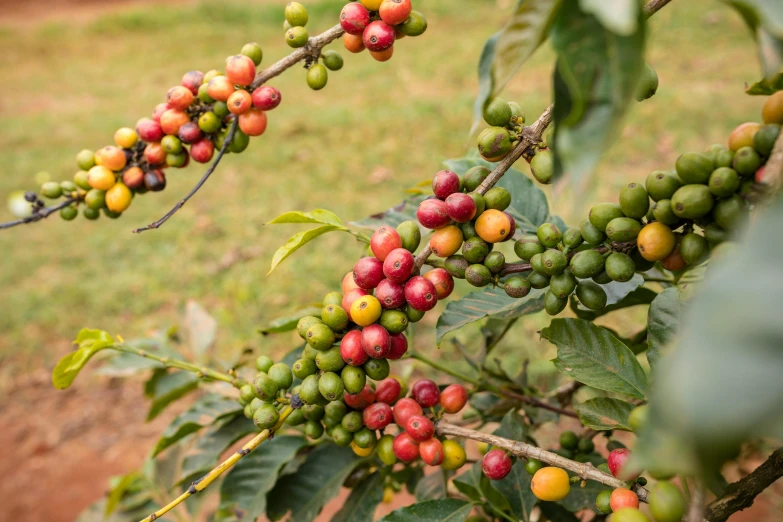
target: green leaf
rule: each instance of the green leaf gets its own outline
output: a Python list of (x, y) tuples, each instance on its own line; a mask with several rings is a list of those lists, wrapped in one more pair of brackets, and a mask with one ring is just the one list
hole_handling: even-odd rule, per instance
[(775, 75), (770, 79), (763, 79), (753, 84), (745, 90), (748, 95), (762, 95), (767, 96), (773, 94), (778, 91), (783, 89), (783, 73)]
[[(594, 508), (597, 494), (608, 487), (595, 481), (587, 480), (584, 488), (579, 483), (572, 485), (570, 493), (560, 504), (562, 507), (571, 512), (576, 512), (586, 508)], [(543, 502), (538, 505), (542, 506), (550, 503)]]
[(486, 287), (481, 290), (467, 294), (461, 299), (449, 302), (444, 311), (438, 319), (436, 330), (437, 341), (439, 345), (445, 335), (470, 323), (481, 320), (485, 317), (492, 317), (502, 319), (517, 317), (537, 312), (544, 308), (543, 300), (547, 289), (533, 289), (526, 297), (519, 299), (509, 297), (501, 287)]
[(650, 304), (657, 295), (653, 290), (640, 286), (645, 282), (640, 274), (635, 274), (633, 278), (627, 282), (611, 282), (605, 285), (601, 285), (607, 295), (607, 305), (599, 311), (593, 311), (586, 309), (581, 306), (573, 295), (571, 296), (570, 307), (580, 319), (593, 320), (598, 317), (617, 310), (639, 305)]
[(107, 497), (104, 512), (104, 519), (108, 518), (117, 508), (119, 506), (122, 499), (128, 491), (132, 484), (141, 476), (138, 470), (119, 477), (112, 486)]
[(497, 96), (525, 62), (546, 39), (551, 25), (561, 4), (561, 0), (518, 0), (513, 13), (504, 28), (489, 38), (485, 44), (480, 58), (478, 71), (479, 77), (479, 93), (474, 105), (474, 126), (482, 120), (484, 107), (488, 101)]
[(340, 510), (331, 519), (332, 522), (360, 522), (373, 520), (375, 511), (379, 503), (382, 501), (384, 476), (377, 471), (362, 481), (353, 489)]
[(471, 500), (475, 502), (488, 501), (492, 506), (501, 511), (506, 511), (510, 510), (510, 505), (508, 500), (495, 488), (493, 483), (484, 474), (482, 468), (482, 464), (479, 460), (467, 472), (463, 473), (453, 480), (454, 486), (461, 492)]
[[(387, 210), (360, 220), (350, 222), (351, 225), (363, 228), (375, 230), (384, 226), (396, 227), (401, 223), (405, 221), (411, 220), (417, 223), (416, 212), (419, 205), (427, 196), (421, 195), (407, 198), (399, 204)], [(427, 231), (420, 228), (423, 233)]]
[(448, 499), (438, 499), (421, 502), (392, 511), (378, 522), (464, 522), (469, 515), (473, 507), (471, 503), (458, 499), (446, 498)]
[(275, 253), (273, 257), (271, 267), (267, 274), (271, 273), (280, 263), (296, 251), (312, 240), (326, 233), (337, 230), (345, 230), (344, 227), (339, 227), (332, 225), (324, 225), (310, 230), (297, 233), (288, 240), (285, 245), (279, 248)]
[[(216, 465), (220, 456), (233, 444), (245, 436), (258, 431), (253, 422), (242, 415), (238, 415), (226, 421), (222, 421), (209, 427), (203, 435), (199, 437), (195, 445), (189, 449), (182, 463), (181, 482), (187, 483), (205, 474)], [(268, 443), (264, 442), (262, 446)]]
[(639, 2), (636, 0), (579, 0), (579, 5), (584, 13), (591, 14), (607, 29), (621, 36), (630, 36), (637, 32), (640, 21), (639, 18)]
[(619, 399), (603, 397), (598, 397), (586, 401), (580, 404), (575, 405), (574, 407), (583, 425), (597, 431), (614, 430), (632, 431), (628, 421), (629, 414), (634, 409), (634, 405)]
[(200, 398), (186, 411), (176, 417), (163, 433), (152, 453), (153, 457), (183, 438), (188, 435), (197, 431), (206, 426), (210, 425), (222, 417), (240, 412), (242, 408), (236, 400), (222, 396), (211, 394)]
[(53, 386), (58, 389), (65, 389), (69, 387), (86, 363), (98, 352), (105, 349), (110, 348), (114, 345), (115, 341), (107, 332), (100, 330), (84, 328), (78, 333), (74, 344), (78, 345), (77, 349), (61, 358), (53, 370), (52, 379)]
[(499, 427), (495, 430), (493, 434), (500, 437), (516, 441), (524, 441), (527, 433), (527, 427), (524, 418), (514, 410), (510, 410), (503, 418)]
[(648, 394), (648, 385), (645, 373), (632, 351), (607, 330), (587, 321), (579, 319), (554, 319), (548, 327), (542, 330), (542, 336), (557, 346), (557, 358), (552, 361), (559, 371), (588, 386), (607, 391), (626, 394), (639, 399), (645, 399)]
[(511, 511), (518, 520), (529, 522), (531, 513), (538, 500), (532, 492), (530, 485), (532, 477), (525, 469), (525, 462), (520, 458), (513, 466), (509, 474), (502, 480), (493, 482), (493, 486), (508, 500)]
[(648, 314), (648, 346), (647, 357), (651, 366), (655, 367), (659, 361), (664, 349), (672, 340), (676, 334), (679, 327), (684, 307), (680, 290), (676, 287), (670, 287), (661, 292), (652, 302)]
[(271, 520), (278, 520), (290, 511), (292, 520), (307, 522), (313, 521), (328, 501), (338, 494), (345, 479), (361, 461), (350, 448), (338, 448), (331, 444), (325, 444), (315, 448), (309, 455), (304, 464), (300, 466), (296, 473), (281, 477), (269, 495), (267, 515)]
[(274, 333), (281, 333), (291, 331), (295, 329), (299, 320), (303, 317), (312, 315), (320, 317), (322, 308), (308, 307), (298, 310), (290, 315), (272, 320), (267, 326), (258, 330), (262, 335), (266, 335)]
[(267, 495), (275, 487), (280, 471), (287, 462), (291, 461), (306, 444), (304, 438), (295, 436), (277, 435), (271, 440), (264, 441), (253, 452), (242, 458), (228, 474), (221, 485), (220, 498), (220, 509), (229, 509), (238, 511), (242, 513), (242, 519), (254, 520), (265, 513), (267, 509)]
[[(561, 505), (553, 502), (542, 502), (540, 505), (542, 512), (550, 522), (579, 522), (580, 520), (576, 515)], [(574, 489), (572, 486), (572, 492)]]
[(723, 0), (728, 4), (735, 8), (746, 22), (756, 41), (762, 68), (763, 77), (769, 80), (783, 72), (783, 4), (777, 0)]
[(332, 225), (344, 228), (344, 224), (338, 216), (329, 210), (321, 209), (316, 209), (310, 212), (292, 211), (286, 212), (278, 216), (268, 223), (268, 225), (275, 224), (319, 224)]
[(180, 371), (176, 371), (170, 372), (165, 369), (154, 371), (152, 376), (145, 384), (145, 394), (152, 402), (146, 421), (150, 421), (158, 415), (170, 404), (198, 387), (198, 377), (190, 372)]
[(445, 471), (437, 468), (436, 470), (420, 479), (416, 485), (414, 492), (417, 501), (420, 502), (428, 500), (443, 498), (447, 498), (447, 487)]
[(632, 97), (644, 64), (643, 55), (645, 36), (645, 29), (639, 4), (633, 1), (638, 30), (627, 36), (618, 35), (604, 28), (597, 18), (579, 11), (579, 0), (565, 0), (550, 33), (553, 47), (558, 55), (554, 84), (555, 106), (554, 110), (555, 132), (555, 179), (567, 173), (574, 181), (579, 181), (593, 170), (603, 153), (614, 141), (621, 128), (620, 124)]

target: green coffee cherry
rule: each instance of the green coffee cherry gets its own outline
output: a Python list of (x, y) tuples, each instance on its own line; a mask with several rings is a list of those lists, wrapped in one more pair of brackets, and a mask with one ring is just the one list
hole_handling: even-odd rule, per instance
[(712, 160), (716, 169), (724, 167), (731, 167), (734, 158), (735, 152), (729, 149), (725, 145), (715, 144), (708, 148), (708, 152), (707, 154)]
[(379, 320), (379, 324), (385, 328), (390, 334), (396, 334), (404, 332), (406, 330), (409, 323), (407, 315), (400, 310), (384, 310)]
[(334, 332), (329, 327), (322, 323), (314, 324), (308, 329), (305, 337), (308, 344), (317, 350), (323, 351), (329, 349), (334, 344), (335, 340)]
[(503, 211), (511, 204), (511, 193), (506, 189), (502, 187), (493, 187), (484, 194), (485, 206), (486, 209), (493, 209)]
[(647, 177), (646, 184), (646, 189), (650, 198), (654, 201), (658, 201), (662, 199), (670, 199), (677, 190), (682, 186), (682, 182), (675, 173), (664, 171), (654, 171)]
[(447, 258), (445, 262), (445, 268), (450, 275), (457, 278), (464, 279), (466, 270), (470, 264), (462, 255), (455, 255)]
[(306, 420), (320, 421), (325, 415), (325, 407), (318, 404), (314, 404), (312, 405), (308, 405), (304, 407), (304, 416)]
[(466, 241), (462, 244), (462, 254), (465, 260), (471, 264), (482, 263), (492, 249), (491, 245), (477, 237)]
[(341, 331), (347, 328), (349, 321), (348, 315), (342, 307), (338, 304), (331, 304), (324, 307), (321, 314), (321, 318), (325, 325), (334, 331)]
[(293, 426), (297, 426), (303, 424), (306, 420), (304, 416), (304, 408), (300, 408), (292, 411), (290, 415), (287, 418), (285, 422), (288, 425)]
[(633, 260), (626, 254), (618, 252), (614, 252), (607, 257), (605, 261), (605, 273), (612, 281), (625, 282), (633, 278), (636, 268)]
[(620, 217), (625, 217), (619, 205), (611, 203), (601, 203), (591, 208), (589, 212), (589, 220), (592, 225), (601, 232), (605, 232), (608, 224), (614, 219)]
[(772, 123), (768, 124), (762, 125), (754, 135), (753, 140), (753, 147), (761, 156), (768, 157), (770, 156), (781, 129), (779, 124)]
[(494, 251), (487, 255), (485, 259), (483, 264), (488, 268), (491, 274), (497, 274), (504, 268), (505, 264), (505, 257), (503, 253), (498, 251)]
[(85, 196), (84, 202), (88, 209), (99, 210), (105, 206), (105, 196), (106, 192), (102, 190), (94, 189), (90, 189)]
[(50, 199), (55, 199), (59, 198), (62, 194), (62, 189), (60, 183), (51, 181), (43, 183), (40, 191), (42, 195)]
[(578, 446), (579, 440), (578, 436), (572, 431), (568, 430), (562, 432), (559, 437), (559, 443), (561, 448), (569, 450), (576, 450)]
[(268, 369), (268, 375), (277, 385), (280, 390), (285, 390), (291, 387), (293, 383), (293, 375), (290, 367), (286, 364), (281, 362), (282, 363), (277, 363)]
[(308, 21), (308, 14), (306, 8), (301, 4), (297, 2), (289, 2), (285, 8), (285, 20), (293, 27), (301, 26), (302, 27), (306, 25)]
[(339, 346), (334, 346), (325, 351), (320, 351), (316, 354), (315, 363), (318, 368), (323, 371), (327, 371), (336, 372), (341, 370), (345, 365), (340, 352)]
[(275, 381), (270, 378), (267, 374), (261, 373), (256, 376), (252, 383), (256, 396), (264, 402), (271, 402), (276, 399), (279, 388)]
[(558, 314), (564, 310), (568, 302), (568, 298), (561, 298), (557, 296), (550, 290), (546, 292), (544, 300), (545, 309), (548, 314), (553, 316)]
[(354, 433), (358, 432), (364, 426), (361, 413), (357, 411), (351, 411), (344, 416), (341, 422), (341, 426), (349, 432)]
[(274, 427), (277, 423), (279, 419), (279, 414), (273, 404), (263, 404), (257, 409), (253, 415), (253, 421), (256, 426), (261, 429), (269, 429)]
[(240, 403), (244, 403), (246, 405), (250, 403), (255, 398), (255, 394), (251, 385), (245, 383), (240, 389), (240, 395), (239, 397)]
[(311, 439), (316, 440), (322, 437), (324, 432), (324, 427), (320, 422), (312, 421), (307, 421), (305, 424), (305, 433), (307, 437)]
[(481, 287), (488, 285), (493, 280), (493, 276), (488, 268), (482, 264), (473, 264), (468, 267), (465, 272), (465, 278), (472, 286)]
[(398, 26), (401, 32), (407, 36), (415, 37), (424, 33), (427, 28), (427, 22), (424, 16), (420, 12), (413, 10), (406, 21), (402, 24)]
[(83, 214), (86, 219), (91, 220), (95, 220), (99, 218), (100, 216), (100, 210), (87, 207), (83, 209)]
[(531, 286), (530, 282), (525, 278), (521, 276), (514, 276), (507, 279), (504, 288), (506, 294), (514, 298), (521, 298), (526, 296), (530, 292)]
[(318, 404), (323, 400), (323, 396), (320, 394), (319, 387), (319, 375), (314, 374), (305, 378), (300, 386), (299, 395), (302, 400), (307, 404)]
[(655, 203), (653, 210), (653, 216), (656, 221), (671, 227), (677, 225), (682, 219), (674, 213), (670, 199), (662, 199)]
[(389, 434), (384, 434), (379, 440), (377, 444), (376, 452), (380, 460), (387, 466), (393, 466), (397, 461), (396, 455), (394, 454), (393, 445), (394, 437)]
[(550, 283), (550, 277), (536, 272), (532, 272), (528, 277), (528, 281), (531, 287), (535, 289), (542, 289), (548, 287)]
[(593, 452), (595, 448), (593, 441), (588, 438), (586, 439), (581, 439), (579, 440), (577, 449), (579, 453), (585, 454), (589, 454)]
[(695, 153), (684, 153), (676, 161), (676, 171), (679, 178), (684, 184), (707, 184), (710, 175), (714, 169), (714, 165), (713, 161), (703, 154)]
[(582, 238), (588, 245), (597, 246), (603, 243), (606, 238), (604, 232), (595, 227), (589, 220), (584, 220), (580, 226), (580, 231)]
[(484, 106), (483, 117), (489, 126), (503, 127), (508, 124), (512, 116), (512, 110), (508, 103), (499, 98), (495, 98)]
[(604, 269), (604, 260), (602, 255), (596, 250), (587, 250), (576, 253), (571, 259), (569, 265), (570, 269), (577, 278), (584, 279), (592, 277), (601, 273)]
[(636, 86), (634, 89), (634, 97), (636, 101), (640, 102), (650, 98), (656, 93), (659, 83), (658, 75), (654, 69), (650, 64), (646, 63), (642, 70)]
[(364, 369), (360, 367), (351, 366), (347, 365), (342, 369), (341, 376), (345, 391), (350, 394), (358, 394), (363, 390), (366, 383), (366, 375)]
[(310, 327), (316, 324), (324, 324), (320, 318), (313, 316), (305, 316), (298, 321), (297, 326), (297, 332), (301, 338), (306, 340), (307, 338), (306, 334)]
[(557, 226), (551, 223), (543, 223), (537, 230), (537, 238), (542, 245), (548, 248), (556, 247), (560, 242), (563, 236)]
[(65, 180), (61, 182), (60, 183), (61, 189), (63, 193), (67, 195), (71, 193), (76, 191), (78, 187), (77, 186), (74, 182), (66, 180)]
[(310, 360), (314, 362), (316, 358), (318, 353), (321, 353), (317, 350), (316, 350), (309, 345), (305, 345), (304, 348), (302, 355), (302, 359)]
[(263, 57), (263, 53), (262, 49), (260, 45), (256, 43), (248, 43), (243, 46), (241, 50), (241, 54), (246, 56), (250, 58), (257, 67), (262, 61)]
[(496, 126), (492, 126), (483, 130), (478, 137), (478, 149), (481, 155), (489, 161), (499, 161), (506, 156), (513, 146), (509, 132), (504, 128)]
[(606, 269), (599, 274), (591, 278), (595, 283), (603, 285), (610, 283), (612, 281), (611, 277), (607, 274)]
[(255, 362), (256, 369), (260, 372), (267, 373), (272, 366), (274, 365), (274, 361), (269, 356), (265, 355), (260, 355)]
[(353, 435), (340, 425), (337, 425), (332, 429), (331, 436), (336, 445), (343, 447), (349, 446), (353, 439)]
[(325, 295), (323, 301), (323, 306), (325, 307), (331, 305), (335, 305), (340, 306), (342, 302), (343, 294), (339, 292), (335, 291), (334, 292), (330, 292)]
[(581, 281), (576, 288), (576, 295), (582, 305), (591, 310), (597, 311), (602, 309), (606, 306), (607, 298), (606, 293), (601, 286), (591, 281)]
[(517, 123), (522, 124), (525, 122), (525, 116), (524, 112), (519, 104), (515, 102), (508, 102), (509, 107), (511, 108), (512, 118), (516, 118), (518, 120)]
[(306, 77), (308, 86), (314, 90), (320, 90), (326, 86), (328, 79), (328, 73), (326, 67), (316, 63), (309, 68)]
[(551, 277), (550, 282), (550, 290), (557, 298), (567, 298), (575, 289), (577, 285), (577, 281), (573, 274), (567, 270), (559, 274)]
[(76, 159), (76, 163), (78, 167), (82, 170), (87, 171), (94, 166), (95, 166), (94, 153), (92, 150), (84, 149), (77, 154)]
[(424, 311), (420, 311), (413, 308), (408, 305), (406, 305), (404, 309), (405, 314), (408, 318), (409, 323), (415, 323), (419, 321), (424, 317), (425, 313)]
[(638, 235), (641, 230), (641, 223), (635, 219), (627, 217), (621, 217), (611, 220), (606, 227), (606, 235), (611, 241), (618, 242), (626, 242), (634, 240)]
[(738, 228), (744, 221), (748, 214), (748, 208), (744, 199), (740, 196), (736, 194), (731, 197), (718, 201), (713, 211), (713, 218), (716, 224), (725, 230), (732, 231)]
[(336, 71), (341, 69), (344, 65), (344, 61), (341, 55), (337, 51), (331, 50), (327, 50), (322, 53), (322, 59), (324, 64), (329, 70)]
[(528, 474), (533, 475), (539, 470), (544, 467), (544, 463), (537, 459), (533, 458), (529, 458), (525, 464), (525, 468)]
[(465, 174), (463, 181), (464, 187), (467, 192), (471, 192), (475, 191), (491, 172), (488, 168), (481, 166), (476, 166), (468, 170)]
[(379, 381), (384, 379), (389, 376), (390, 370), (390, 366), (387, 359), (370, 359), (365, 363), (363, 367), (366, 374), (371, 380)]
[(315, 374), (318, 370), (314, 360), (306, 359), (299, 359), (293, 364), (292, 368), (292, 372), (295, 377), (302, 380), (311, 375)]
[(421, 240), (421, 232), (418, 225), (415, 221), (409, 220), (401, 223), (396, 228), (396, 230), (400, 236), (403, 248), (411, 252), (415, 252), (419, 245)]
[(758, 153), (751, 147), (741, 147), (736, 153), (733, 162), (733, 168), (742, 176), (752, 176), (761, 167), (761, 159)]
[(554, 173), (554, 158), (553, 153), (549, 150), (539, 150), (533, 157), (530, 162), (531, 173), (538, 182), (542, 184), (550, 184)]
[(580, 230), (576, 228), (569, 228), (564, 232), (563, 237), (563, 242), (565, 246), (571, 249), (577, 248), (579, 246), (583, 243), (583, 239)]
[(635, 183), (630, 183), (620, 191), (619, 200), (620, 207), (625, 216), (631, 218), (640, 219), (646, 216), (649, 209), (649, 198), (646, 190), (642, 185)]
[(740, 180), (739, 176), (735, 170), (727, 167), (723, 167), (715, 169), (710, 176), (708, 185), (711, 193), (715, 196), (720, 198), (729, 196), (735, 193), (739, 188), (740, 184)]
[(466, 241), (475, 238), (479, 237), (475, 229), (475, 222), (469, 221), (464, 223), (460, 223), (457, 225), (463, 235), (463, 239)]
[(729, 234), (716, 223), (709, 223), (704, 229), (704, 236), (710, 246), (715, 246), (729, 239)]
[(683, 236), (680, 245), (680, 253), (684, 260), (690, 265), (696, 265), (702, 260), (708, 251), (709, 247), (706, 239), (700, 235), (692, 232)]
[(285, 36), (286, 43), (293, 48), (298, 48), (303, 47), (307, 44), (309, 37), (308, 31), (303, 27), (296, 26), (298, 27), (292, 27), (286, 31)]
[(610, 499), (612, 490), (606, 489), (608, 490), (603, 490), (597, 495), (596, 500), (596, 506), (599, 512), (605, 514), (612, 513), (612, 509), (610, 503)]
[(541, 270), (545, 275), (553, 276), (562, 273), (568, 265), (568, 260), (564, 254), (559, 250), (550, 248), (543, 253), (540, 258)]
[(530, 260), (535, 254), (541, 254), (545, 251), (545, 247), (542, 245), (537, 236), (527, 235), (515, 242), (514, 247), (515, 254), (522, 260)]
[(348, 410), (344, 402), (340, 401), (330, 401), (325, 407), (325, 417), (335, 419), (339, 421), (345, 416)]
[[(75, 172), (73, 180), (75, 185), (79, 188), (90, 191), (91, 187), (88, 181), (88, 173), (84, 171), (80, 171), (76, 173)], [(60, 184), (61, 192), (62, 194), (62, 187)]]
[(353, 437), (353, 442), (359, 447), (364, 449), (372, 447), (376, 444), (377, 440), (376, 432), (372, 431), (365, 427), (356, 432)]
[(692, 219), (696, 219), (707, 215), (713, 207), (714, 203), (714, 199), (707, 185), (693, 184), (691, 185), (686, 185), (677, 190), (671, 199), (672, 209), (673, 213), (681, 218)]
[(483, 196), (476, 192), (472, 192), (468, 194), (474, 201), (476, 205), (476, 217), (483, 213), (486, 208), (486, 202)]
[(78, 215), (78, 210), (75, 206), (72, 205), (65, 207), (60, 210), (60, 215), (63, 220), (69, 221), (75, 219)]

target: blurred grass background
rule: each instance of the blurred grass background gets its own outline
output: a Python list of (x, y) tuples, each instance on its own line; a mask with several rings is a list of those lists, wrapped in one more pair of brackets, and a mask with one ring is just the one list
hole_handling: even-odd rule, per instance
[[(381, 211), (401, 201), (404, 189), (432, 176), (444, 159), (462, 156), (472, 143), (467, 137), (477, 85), (476, 68), (484, 40), (500, 27), (514, 4), (509, 0), (418, 0), (415, 7), (426, 14), (430, 27), (423, 37), (399, 41), (392, 61), (378, 64), (367, 55), (345, 55), (345, 68), (330, 75), (326, 89), (315, 93), (306, 86), (304, 69), (296, 67), (270, 82), (283, 92), (283, 103), (270, 116), (269, 130), (241, 155), (229, 155), (201, 192), (160, 230), (133, 236), (130, 230), (157, 219), (190, 189), (203, 172), (203, 165), (169, 171), (166, 191), (138, 197), (120, 220), (62, 222), (59, 218), (0, 232), (0, 352), (5, 368), (41, 364), (51, 366), (81, 326), (105, 329), (128, 338), (177, 322), (186, 299), (196, 299), (219, 319), (222, 350), (251, 346), (275, 352), (293, 347), (292, 335), (261, 339), (255, 328), (333, 291), (364, 249), (347, 234), (325, 235), (291, 257), (270, 276), (265, 276), (274, 250), (301, 227), (262, 225), (283, 211), (328, 208), (348, 221)], [(0, 109), (0, 194), (19, 189), (35, 190), (34, 173), (47, 170), (58, 181), (75, 173), (74, 155), (82, 148), (96, 149), (110, 143), (114, 130), (149, 114), (186, 70), (218, 68), (248, 40), (262, 44), (265, 67), (291, 51), (282, 40), (283, 1), (184, 2), (171, 5), (133, 4), (92, 16), (54, 17), (41, 22), (0, 19), (0, 75), (4, 78)], [(678, 154), (724, 141), (731, 129), (743, 121), (758, 119), (762, 99), (745, 96), (743, 86), (760, 76), (753, 41), (738, 16), (718, 0), (682, 0), (668, 6), (653, 18), (648, 57), (662, 81), (657, 96), (633, 107), (624, 132), (586, 187), (565, 188), (551, 202), (555, 213), (576, 224), (594, 202), (613, 200), (624, 183), (643, 180), (652, 169), (671, 168)], [(502, 96), (520, 103), (531, 121), (550, 103), (551, 51), (543, 47), (518, 75)], [(343, 0), (308, 1), (311, 35), (334, 25)], [(516, 351), (547, 319), (540, 317), (516, 326), (530, 333), (505, 346)], [(612, 317), (614, 327), (627, 328), (644, 311), (632, 310)], [(221, 270), (220, 260), (240, 252), (252, 258)], [(432, 346), (434, 337), (426, 330), (416, 344)], [(431, 329), (437, 314), (429, 314), (423, 329)], [(0, 208), (0, 220), (12, 219), (7, 209)], [(536, 341), (530, 341), (527, 353), (537, 349)]]

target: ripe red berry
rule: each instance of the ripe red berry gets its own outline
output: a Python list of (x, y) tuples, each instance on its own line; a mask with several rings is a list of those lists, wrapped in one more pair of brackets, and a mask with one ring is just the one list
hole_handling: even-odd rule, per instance
[(158, 142), (164, 137), (164, 133), (159, 123), (153, 119), (147, 118), (141, 118), (136, 125), (136, 131), (142, 141), (149, 142)]
[(194, 95), (188, 87), (180, 86), (175, 86), (168, 90), (167, 95), (167, 100), (168, 106), (172, 109), (185, 110), (191, 105), (194, 99)]
[(417, 402), (410, 398), (400, 398), (394, 406), (393, 411), (395, 424), (396, 423), (400, 428), (405, 429), (408, 420), (413, 416), (418, 415), (422, 415), (423, 411), (421, 407)]
[(234, 84), (225, 76), (216, 76), (210, 79), (207, 85), (207, 92), (212, 99), (225, 102), (235, 90)]
[(425, 312), (432, 309), (437, 303), (437, 291), (433, 283), (429, 280), (421, 276), (416, 276), (409, 279), (405, 286), (405, 297), (408, 304), (416, 310)]
[(624, 508), (631, 508), (638, 509), (639, 505), (639, 500), (637, 494), (631, 490), (626, 488), (615, 488), (610, 495), (610, 506), (613, 512), (619, 511)]
[(492, 480), (500, 480), (507, 476), (512, 467), (512, 462), (509, 456), (501, 449), (492, 449), (484, 457), (482, 463), (482, 470), (487, 477)]
[(351, 311), (350, 313), (351, 306), (355, 300), (363, 296), (368, 295), (366, 291), (360, 288), (354, 288), (345, 293), (341, 305), (344, 310), (345, 310), (349, 317), (350, 320), (351, 316)]
[(405, 427), (406, 432), (416, 441), (421, 442), (432, 438), (434, 434), (434, 425), (428, 418), (421, 415), (414, 415), (409, 418)]
[(265, 132), (267, 125), (267, 117), (265, 112), (256, 108), (250, 108), (244, 113), (238, 116), (238, 124), (241, 131), (249, 136), (260, 136)]
[(448, 211), (448, 207), (445, 202), (435, 198), (431, 198), (421, 202), (417, 210), (417, 219), (422, 226), (429, 229), (438, 229), (447, 226), (451, 221)]
[(373, 21), (364, 30), (362, 34), (363, 42), (366, 48), (371, 51), (376, 52), (384, 51), (392, 47), (395, 39), (395, 32), (393, 27), (381, 21)]
[(345, 5), (342, 10), (340, 16), (340, 24), (344, 31), (351, 35), (361, 35), (370, 22), (370, 15), (368, 11), (364, 6), (357, 2), (352, 2)]
[(457, 192), (450, 195), (445, 200), (449, 217), (453, 220), (459, 223), (464, 223), (469, 221), (475, 217), (477, 207), (473, 198), (467, 194)]
[(265, 111), (271, 110), (277, 107), (281, 101), (281, 94), (279, 90), (273, 87), (265, 85), (254, 90), (251, 97), (253, 105), (258, 109)]
[(372, 324), (361, 330), (361, 341), (364, 352), (370, 357), (374, 359), (384, 359), (391, 349), (391, 341), (389, 333), (380, 324)]
[(122, 179), (124, 185), (131, 189), (136, 189), (141, 188), (144, 184), (144, 173), (142, 169), (138, 167), (131, 167), (123, 172)]
[(191, 145), (190, 153), (192, 158), (199, 163), (206, 163), (210, 161), (214, 152), (214, 144), (210, 138), (204, 138)]
[(251, 84), (255, 78), (256, 71), (254, 61), (250, 58), (241, 54), (230, 57), (226, 66), (226, 76), (231, 84), (243, 86), (247, 86)]
[(515, 233), (516, 229), (516, 224), (515, 220), (511, 215), (511, 214), (507, 212), (502, 212), (508, 217), (510, 224), (510, 226), (509, 231), (505, 238), (501, 241), (503, 242), (508, 241), (512, 239)]
[(398, 248), (391, 251), (387, 256), (382, 266), (382, 272), (391, 281), (397, 283), (403, 283), (408, 280), (413, 270), (415, 264), (415, 260), (411, 252), (403, 248)]
[(418, 444), (421, 458), (427, 465), (434, 466), (440, 465), (444, 459), (444, 450), (441, 441), (433, 437)]
[(419, 444), (406, 433), (404, 432), (397, 435), (394, 440), (392, 448), (395, 455), (400, 461), (408, 463), (416, 460), (419, 456)]
[(401, 392), (401, 385), (397, 379), (389, 377), (379, 382), (376, 387), (376, 401), (390, 405), (394, 405), (397, 401)]
[(390, 350), (385, 358), (392, 360), (397, 360), (401, 358), (406, 353), (408, 348), (408, 344), (407, 339), (403, 333), (395, 334), (390, 336), (391, 340), (391, 346)]
[(379, 259), (372, 257), (363, 257), (356, 262), (353, 269), (353, 277), (358, 287), (367, 290), (374, 289), (384, 278), (384, 265)]
[(383, 279), (377, 286), (375, 290), (375, 295), (384, 309), (396, 309), (401, 307), (405, 304), (404, 291), (404, 287), (402, 284), (393, 282), (388, 279)]
[(161, 191), (165, 189), (166, 183), (165, 173), (161, 169), (157, 169), (144, 173), (144, 184), (147, 189), (153, 192)]
[(197, 95), (199, 87), (202, 85), (204, 77), (204, 73), (200, 71), (194, 70), (195, 71), (190, 71), (184, 74), (181, 81), (181, 85), (189, 89), (193, 95)]
[(160, 103), (155, 106), (152, 114), (152, 118), (155, 122), (159, 122), (161, 117), (164, 112), (170, 108), (167, 103)]
[(393, 419), (393, 413), (391, 408), (388, 404), (381, 402), (376, 402), (365, 409), (362, 414), (364, 425), (371, 430), (379, 430), (383, 429), (391, 423)]
[(444, 389), (440, 394), (440, 403), (446, 413), (454, 414), (460, 411), (466, 404), (468, 400), (467, 392), (463, 386), (459, 384), (451, 384)]
[(240, 115), (246, 113), (252, 106), (252, 101), (250, 93), (243, 89), (239, 89), (230, 95), (226, 103), (230, 112), (233, 114)]
[(460, 188), (460, 180), (458, 175), (452, 171), (444, 169), (440, 171), (433, 177), (432, 184), (433, 193), (440, 199), (445, 199), (452, 194), (459, 192)]
[(167, 153), (159, 143), (153, 143), (148, 143), (144, 150), (144, 157), (147, 162), (151, 165), (161, 165), (165, 162)]
[(415, 383), (412, 388), (412, 398), (423, 408), (428, 408), (436, 406), (440, 399), (440, 392), (436, 384), (432, 380), (426, 379), (422, 379)]
[(364, 389), (358, 394), (354, 394), (344, 393), (344, 401), (349, 407), (359, 411), (363, 410), (375, 402), (375, 392), (369, 385), (365, 385)]
[(454, 290), (454, 282), (453, 277), (444, 269), (440, 268), (436, 268), (424, 274), (423, 277), (432, 282), (436, 289), (437, 296), (438, 300), (447, 298)]
[(623, 480), (635, 480), (641, 473), (635, 470), (625, 469), (627, 464), (631, 457), (631, 451), (625, 448), (619, 448), (610, 452), (607, 459), (607, 464), (612, 475)]
[(384, 261), (390, 252), (398, 248), (402, 248), (402, 241), (400, 235), (394, 228), (388, 227), (383, 227), (375, 231), (371, 238), (370, 246), (373, 253), (380, 261)]
[(190, 121), (190, 117), (184, 110), (176, 109), (169, 109), (161, 115), (160, 126), (165, 134), (175, 136), (178, 134), (179, 128)]
[(178, 136), (182, 142), (188, 144), (192, 144), (202, 139), (203, 134), (197, 123), (192, 121), (187, 123), (180, 127), (178, 134)]
[(361, 330), (353, 330), (345, 334), (340, 344), (340, 351), (343, 361), (347, 364), (353, 366), (361, 366), (370, 358), (364, 351), (361, 340)]

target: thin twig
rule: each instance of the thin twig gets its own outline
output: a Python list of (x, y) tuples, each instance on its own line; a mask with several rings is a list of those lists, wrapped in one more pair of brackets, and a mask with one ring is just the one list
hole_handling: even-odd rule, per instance
[(686, 518), (687, 522), (702, 522), (704, 515), (704, 508), (705, 490), (704, 485), (702, 482), (694, 480), (690, 502)]
[(181, 200), (168, 212), (161, 218), (154, 222), (146, 226), (133, 230), (134, 233), (140, 233), (149, 230), (158, 228), (176, 213), (180, 209), (184, 206), (191, 197), (200, 189), (215, 170), (219, 164), (225, 152), (231, 144), (238, 126), (238, 119), (235, 118), (229, 129), (228, 133), (216, 158), (199, 181), (182, 200)]
[(53, 206), (39, 209), (29, 216), (16, 220), (4, 223), (0, 223), (0, 230), (10, 228), (19, 225), (37, 222), (46, 218), (53, 213), (66, 207), (77, 200), (73, 198), (68, 198), (63, 201)]
[(643, 11), (645, 15), (648, 18), (668, 4), (672, 0), (652, 0), (643, 6)]

